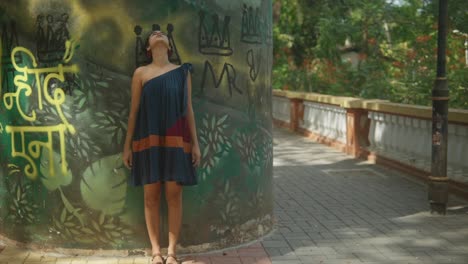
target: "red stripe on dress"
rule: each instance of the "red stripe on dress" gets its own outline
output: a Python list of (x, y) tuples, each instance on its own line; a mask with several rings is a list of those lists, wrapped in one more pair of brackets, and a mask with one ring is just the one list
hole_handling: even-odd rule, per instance
[(191, 153), (191, 145), (188, 141), (187, 143), (182, 136), (168, 136), (150, 135), (150, 136), (139, 140), (135, 140), (132, 142), (133, 152), (137, 152), (145, 150), (151, 147), (178, 147), (183, 148), (185, 153)]
[(180, 117), (173, 126), (166, 130), (166, 135), (169, 136), (182, 136), (185, 142), (190, 143), (191, 141), (190, 129), (188, 123), (188, 119), (185, 117)]

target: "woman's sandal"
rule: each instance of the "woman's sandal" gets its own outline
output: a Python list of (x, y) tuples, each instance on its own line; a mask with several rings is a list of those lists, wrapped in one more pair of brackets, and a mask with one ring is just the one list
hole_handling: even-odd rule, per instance
[[(161, 253), (155, 253), (154, 255), (153, 253), (151, 260), (151, 264), (164, 264), (165, 262), (165, 261)], [(160, 257), (162, 261), (153, 262), (156, 257)]]
[(175, 261), (175, 263), (179, 264), (180, 262), (176, 256), (175, 254), (169, 254), (165, 257), (167, 258), (165, 259), (167, 264), (171, 264), (174, 262), (167, 262), (169, 258), (173, 258)]

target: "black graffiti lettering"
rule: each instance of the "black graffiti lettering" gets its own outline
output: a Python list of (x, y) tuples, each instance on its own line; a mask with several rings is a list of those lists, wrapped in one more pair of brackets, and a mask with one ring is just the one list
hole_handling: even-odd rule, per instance
[(260, 12), (258, 7), (254, 10), (253, 6), (248, 7), (244, 3), (242, 12), (241, 37), (241, 41), (245, 43), (256, 44), (262, 44), (262, 36), (260, 16)]
[(254, 56), (254, 52), (251, 48), (247, 53), (247, 64), (249, 65), (250, 69), (249, 73), (251, 81), (256, 81), (257, 78), (259, 74), (260, 69), (261, 59), (260, 55), (258, 52), (256, 57)]
[(207, 27), (207, 19), (205, 15), (204, 11), (200, 11), (199, 16), (200, 21), (199, 26), (198, 42), (199, 46), (199, 52), (203, 54), (208, 55), (229, 56), (233, 54), (233, 50), (231, 47), (229, 26), (230, 20), (230, 16), (225, 16), (221, 27), (223, 31), (220, 31), (220, 23), (219, 18), (217, 14), (212, 15), (211, 20), (211, 27)]
[(148, 63), (149, 58), (146, 55), (145, 48), (145, 44), (142, 39), (141, 37), (142, 31), (142, 27), (138, 25), (137, 24), (134, 28), (134, 32), (136, 35), (135, 54), (135, 66), (136, 68), (144, 64)]
[[(0, 63), (1, 69), (1, 73), (0, 73), (2, 85), (0, 87), (4, 87), (4, 91), (0, 91), (0, 96), (4, 92), (14, 92), (15, 90), (13, 82), (15, 71), (12, 64), (11, 55), (12, 50), (16, 47), (19, 46), (17, 33), (16, 28), (16, 22), (12, 20), (13, 21), (7, 22), (2, 23), (1, 41), (0, 45), (1, 53)], [(22, 63), (22, 57), (18, 54), (14, 59), (17, 64)]]
[(244, 93), (236, 86), (236, 72), (234, 66), (228, 63), (225, 63), (224, 65), (221, 73), (219, 79), (217, 79), (212, 65), (207, 61), (205, 61), (205, 65), (202, 80), (201, 87), (202, 94), (207, 80), (208, 73), (209, 74), (210, 74), (212, 82), (215, 88), (219, 88), (220, 85), (226, 74), (227, 81), (228, 79), (229, 93), (232, 98), (232, 91), (233, 89), (240, 94)]
[(56, 19), (53, 15), (48, 14), (46, 18), (43, 14), (37, 15), (36, 24), (37, 27), (36, 32), (36, 52), (37, 58), (40, 63), (57, 63), (62, 61), (66, 48), (66, 43), (70, 38), (68, 27), (69, 14), (64, 13)]

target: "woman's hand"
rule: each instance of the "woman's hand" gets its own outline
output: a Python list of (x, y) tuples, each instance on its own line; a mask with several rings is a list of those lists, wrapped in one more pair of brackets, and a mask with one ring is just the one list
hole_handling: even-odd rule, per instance
[(132, 150), (129, 148), (124, 148), (124, 149), (122, 157), (124, 165), (129, 169), (131, 169), (132, 165)]
[(192, 163), (194, 167), (198, 167), (200, 162), (201, 156), (200, 148), (199, 148), (198, 144), (192, 146)]

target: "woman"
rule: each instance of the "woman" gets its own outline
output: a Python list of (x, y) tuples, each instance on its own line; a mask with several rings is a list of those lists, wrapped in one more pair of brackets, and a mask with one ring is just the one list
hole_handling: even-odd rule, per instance
[[(152, 264), (169, 264), (178, 263), (176, 255), (176, 246), (181, 225), (182, 209), (182, 185), (197, 185), (195, 168), (200, 164), (200, 151), (197, 138), (195, 122), (191, 98), (191, 64), (185, 63), (179, 67), (169, 62), (170, 47), (167, 35), (160, 31), (154, 31), (147, 39), (146, 45), (148, 55), (152, 58), (152, 62), (135, 70), (132, 81), (131, 94), (131, 107), (128, 122), (128, 127), (123, 154), (123, 162), (131, 171), (131, 185), (144, 187), (145, 218), (148, 232), (152, 247)], [(168, 206), (169, 232), (169, 244), (166, 258), (162, 257), (159, 241), (159, 208), (161, 184), (165, 184), (165, 193)]]

